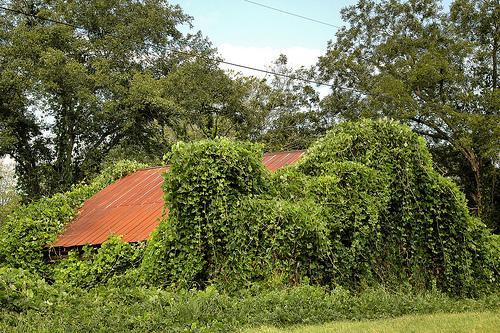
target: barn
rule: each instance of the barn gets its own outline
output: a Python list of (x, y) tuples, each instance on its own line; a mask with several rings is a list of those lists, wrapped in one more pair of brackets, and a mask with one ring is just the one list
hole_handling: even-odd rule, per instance
[[(54, 254), (62, 254), (72, 249), (79, 248), (85, 245), (98, 246), (104, 242), (110, 234), (120, 235), (125, 242), (138, 242), (146, 240), (158, 225), (164, 209), (163, 192), (162, 187), (163, 179), (162, 174), (168, 170), (168, 166), (142, 169), (124, 177), (105, 188), (86, 201), (73, 221), (69, 223), (65, 230), (50, 247), (50, 252)], [(270, 153), (263, 154), (263, 164), (268, 170), (273, 171), (297, 162), (305, 152), (301, 150)], [(167, 208), (164, 214), (168, 214)]]

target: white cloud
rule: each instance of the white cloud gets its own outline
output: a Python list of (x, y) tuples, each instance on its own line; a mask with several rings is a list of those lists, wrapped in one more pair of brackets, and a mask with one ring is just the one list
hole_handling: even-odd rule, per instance
[[(318, 57), (323, 54), (323, 50), (300, 47), (274, 48), (272, 47), (251, 47), (235, 45), (227, 43), (224, 43), (218, 46), (218, 49), (225, 61), (247, 66), (263, 69), (268, 69), (272, 62), (277, 59), (280, 54), (285, 54), (288, 58), (288, 65), (294, 68), (302, 66), (308, 67), (317, 63)], [(222, 64), (221, 68), (239, 71), (245, 75), (251, 75), (259, 77), (265, 76), (265, 74), (250, 70)]]
[[(229, 62), (256, 68), (268, 70), (271, 63), (277, 59), (280, 54), (285, 54), (288, 59), (288, 65), (294, 68), (298, 68), (302, 66), (308, 67), (316, 64), (320, 56), (324, 54), (324, 50), (300, 47), (275, 48), (271, 47), (253, 47), (241, 46), (225, 43), (218, 46), (218, 49), (224, 60)], [(223, 64), (221, 64), (220, 68), (240, 72), (244, 75), (255, 76), (261, 78), (266, 77), (265, 73), (255, 71)], [(315, 87), (321, 97), (325, 97), (330, 92), (330, 88), (326, 86)]]

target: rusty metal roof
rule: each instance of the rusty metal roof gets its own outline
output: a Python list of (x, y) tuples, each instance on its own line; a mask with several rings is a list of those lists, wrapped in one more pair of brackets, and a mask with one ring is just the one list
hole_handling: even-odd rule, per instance
[[(134, 242), (146, 240), (159, 223), (164, 203), (162, 186), (163, 180), (162, 175), (169, 167), (157, 167), (139, 170), (122, 178), (99, 192), (84, 203), (77, 216), (51, 246), (56, 247), (70, 247), (86, 245), (95, 245), (102, 244), (110, 234), (121, 235), (126, 242)], [(267, 153), (263, 155), (263, 163), (270, 171), (274, 171), (287, 165), (295, 163), (303, 155), (304, 151), (288, 151), (290, 152)]]

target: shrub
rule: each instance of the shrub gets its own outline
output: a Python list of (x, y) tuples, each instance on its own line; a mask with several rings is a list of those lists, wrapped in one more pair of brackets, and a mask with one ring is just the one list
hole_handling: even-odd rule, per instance
[(329, 253), (328, 228), (324, 213), (312, 200), (300, 200), (292, 201), (266, 197), (258, 197), (246, 198), (237, 203), (232, 209), (227, 231), (224, 236), (224, 246), (218, 250), (219, 253), (215, 277), (222, 288), (249, 286), (256, 282), (267, 282), (279, 278), (282, 285), (294, 285), (304, 281), (312, 280), (318, 284), (324, 280), (324, 269), (321, 265), (325, 255)]
[(142, 259), (144, 243), (133, 244), (127, 243), (122, 241), (121, 237), (112, 234), (105, 243), (103, 243), (99, 249), (95, 249), (91, 247), (84, 247), (82, 257), (77, 251), (71, 251), (66, 259), (62, 260), (57, 267), (54, 275), (56, 283), (69, 285), (73, 287), (88, 288), (94, 287), (99, 284), (104, 283), (124, 273), (131, 268), (137, 267)]
[(67, 292), (65, 296), (59, 295), (57, 299), (52, 299), (39, 311), (29, 311), (17, 314), (0, 309), (0, 331), (13, 332), (57, 332), (61, 331), (78, 332), (232, 332), (245, 327), (266, 325), (281, 326), (322, 323), (338, 320), (353, 320), (387, 318), (410, 314), (423, 314), (439, 312), (496, 311), (500, 308), (498, 293), (475, 300), (469, 299), (455, 299), (435, 291), (417, 293), (409, 288), (390, 292), (382, 288), (372, 288), (359, 293), (354, 293), (344, 288), (336, 288), (332, 290), (317, 286), (302, 285), (291, 288), (257, 291), (252, 289), (231, 295), (210, 286), (204, 290), (181, 290), (174, 292), (160, 289), (144, 288), (118, 288), (100, 287), (84, 292), (74, 289)]
[[(454, 294), (474, 292), (477, 285), (495, 278), (491, 265), (478, 270), (476, 265), (477, 253), (485, 253), (485, 237), (480, 235), (486, 231), (483, 226), (474, 222), (468, 212), (464, 196), (453, 182), (439, 175), (432, 167), (431, 156), (423, 140), (408, 127), (389, 120), (373, 121), (363, 121), (343, 123), (335, 127), (309, 149), (308, 153), (297, 165), (297, 170), (309, 176), (319, 176), (325, 174), (336, 175), (338, 171), (330, 170), (332, 164), (349, 162), (358, 163), (378, 171), (380, 176), (386, 179), (390, 190), (387, 208), (379, 217), (377, 224), (380, 231), (382, 247), (370, 246), (364, 248), (366, 252), (375, 252), (378, 280), (384, 284), (393, 279), (398, 283), (402, 280), (423, 288), (431, 288), (434, 282), (438, 288)], [(363, 177), (355, 177), (358, 183), (357, 191), (367, 187), (362, 183)]]
[(162, 221), (148, 243), (142, 267), (146, 283), (165, 285), (172, 283), (178, 283), (182, 285), (203, 285), (217, 274), (217, 263), (227, 240), (225, 236), (228, 231), (231, 206), (245, 196), (251, 196), (264, 192), (268, 182), (268, 174), (261, 162), (261, 148), (254, 144), (232, 141), (225, 139), (205, 140), (194, 143), (180, 143), (174, 146), (170, 158), (170, 170), (165, 175), (165, 201), (169, 211), (169, 219)]
[(17, 312), (22, 312), (31, 309), (39, 309), (45, 305), (49, 297), (53, 293), (50, 287), (46, 282), (35, 276), (21, 269), (2, 267), (0, 270), (0, 309)]
[(12, 213), (1, 227), (0, 232), (0, 261), (4, 265), (28, 270), (46, 277), (50, 277), (50, 267), (44, 259), (44, 247), (53, 242), (68, 222), (72, 220), (81, 205), (94, 194), (119, 178), (144, 166), (133, 161), (123, 161), (105, 170), (89, 184), (80, 184), (73, 187), (70, 191), (43, 198), (37, 201), (21, 207)]
[[(204, 288), (209, 285), (234, 292), (242, 287), (288, 285), (307, 282), (328, 287), (342, 286), (354, 291), (373, 285), (398, 288), (403, 285), (419, 290), (437, 289), (455, 295), (474, 295), (485, 290), (498, 288), (499, 260), (498, 238), (491, 235), (482, 223), (469, 215), (464, 196), (453, 182), (433, 171), (430, 155), (423, 140), (409, 128), (389, 120), (365, 121), (339, 124), (313, 145), (300, 162), (271, 175), (261, 164), (262, 153), (259, 145), (222, 139), (176, 144), (169, 155), (171, 166), (164, 183), (165, 199), (169, 215), (159, 226), (146, 246), (142, 260), (142, 249), (112, 238), (96, 252), (88, 250), (81, 259), (74, 253), (57, 268), (56, 280), (87, 288), (107, 283), (117, 286), (133, 286), (139, 283), (151, 286), (174, 286)], [(43, 262), (42, 247), (53, 240), (84, 200), (121, 174), (109, 170), (89, 185), (77, 186), (70, 192), (47, 198), (18, 210), (1, 230), (0, 259), (12, 266), (26, 268), (48, 276), (49, 267)], [(136, 164), (121, 165), (118, 170), (135, 170)]]
[[(382, 238), (379, 220), (386, 210), (389, 197), (388, 183), (381, 173), (357, 162), (346, 161), (321, 164), (321, 171), (317, 169), (317, 175), (306, 175), (300, 172), (296, 166), (277, 173), (274, 178), (274, 184), (279, 196), (292, 199), (302, 196), (311, 198), (321, 210), (321, 214), (326, 222), (327, 238), (329, 242), (328, 251), (323, 253), (322, 262), (318, 265), (323, 268), (325, 279), (322, 284), (356, 287), (362, 283), (370, 283), (376, 279), (372, 276), (377, 273), (376, 256), (377, 252), (382, 246), (381, 242)], [(294, 193), (298, 188), (301, 194)]]
[(422, 289), (438, 288), (451, 294), (474, 294), (482, 289), (496, 286), (498, 275), (498, 258), (484, 226), (469, 215), (464, 197), (455, 184), (433, 170), (431, 156), (423, 140), (408, 127), (389, 120), (365, 121), (339, 124), (310, 148), (299, 163), (269, 176), (262, 168), (258, 147), (226, 140), (205, 141), (178, 145), (172, 155), (172, 168), (166, 176), (165, 190), (170, 212), (168, 220), (160, 224), (148, 246), (143, 268), (145, 281), (166, 286), (172, 283), (199, 287), (212, 283), (232, 289), (258, 282), (280, 280), (286, 284), (294, 284), (302, 280), (329, 286), (344, 286), (354, 289), (369, 285), (397, 286), (407, 284)]

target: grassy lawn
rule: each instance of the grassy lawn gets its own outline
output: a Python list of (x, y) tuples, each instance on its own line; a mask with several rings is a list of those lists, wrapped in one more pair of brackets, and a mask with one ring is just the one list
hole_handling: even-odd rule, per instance
[(379, 320), (352, 322), (354, 321), (344, 321), (312, 326), (298, 326), (291, 328), (282, 328), (264, 327), (245, 330), (244, 333), (282, 333), (286, 332), (301, 333), (354, 332), (439, 332), (493, 332), (500, 332), (500, 312), (473, 312), (471, 313), (441, 314), (406, 316), (400, 318)]

